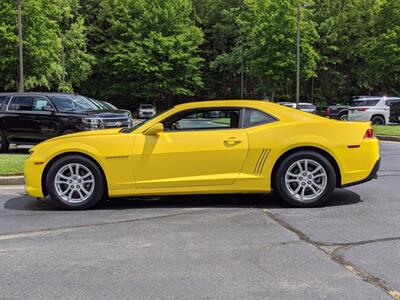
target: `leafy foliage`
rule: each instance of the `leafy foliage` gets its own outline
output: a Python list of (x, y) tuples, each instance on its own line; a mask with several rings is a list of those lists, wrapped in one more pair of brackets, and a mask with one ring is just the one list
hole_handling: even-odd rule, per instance
[[(24, 38), (25, 88), (29, 90), (52, 90), (75, 91), (110, 100), (131, 108), (141, 101), (160, 101), (167, 106), (187, 98), (236, 98), (240, 96), (241, 76), (243, 71), (245, 98), (269, 98), (293, 100), (295, 95), (296, 57), (296, 0), (32, 0), (24, 0), (23, 10)], [(362, 94), (395, 94), (400, 92), (400, 0), (309, 0), (301, 9), (301, 99), (331, 103), (348, 101), (352, 96)], [(17, 0), (1, 0), (0, 5), (0, 87), (5, 90), (16, 90), (18, 83)]]

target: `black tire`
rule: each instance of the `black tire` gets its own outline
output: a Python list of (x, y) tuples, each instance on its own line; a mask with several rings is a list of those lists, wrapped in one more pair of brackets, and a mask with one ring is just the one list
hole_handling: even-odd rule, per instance
[(371, 119), (372, 126), (373, 125), (385, 125), (385, 123), (386, 123), (384, 118), (381, 116), (373, 116)]
[[(323, 205), (331, 196), (336, 186), (336, 173), (330, 161), (325, 156), (313, 151), (298, 151), (287, 156), (278, 166), (274, 179), (274, 187), (280, 197), (288, 204), (295, 207), (315, 207)], [(314, 175), (308, 174), (304, 177), (300, 174), (295, 181), (299, 179), (305, 181), (300, 183), (308, 186), (299, 188), (302, 190), (305, 189), (305, 193), (312, 193), (311, 187), (307, 185), (317, 180), (321, 180), (321, 186), (325, 186), (319, 190), (320, 194), (315, 193), (315, 198), (306, 200), (301, 200), (293, 194), (293, 189), (297, 189), (301, 184), (296, 182), (289, 183), (286, 180), (286, 175), (289, 169), (290, 168), (295, 167), (296, 162), (307, 160), (310, 168), (319, 164), (325, 172), (325, 175), (319, 176), (323, 171), (319, 171)], [(314, 176), (319, 179), (307, 179), (309, 175)], [(311, 184), (312, 188), (315, 190), (316, 185)], [(292, 192), (288, 189), (292, 187)]]
[[(46, 178), (46, 188), (53, 203), (59, 208), (69, 210), (80, 210), (92, 208), (100, 202), (104, 198), (106, 189), (104, 177), (98, 166), (91, 160), (85, 157), (78, 155), (68, 155), (57, 160), (51, 165)], [(80, 168), (87, 168), (91, 173), (94, 180), (94, 184), (92, 193), (88, 194), (88, 198), (78, 203), (71, 203), (61, 197), (57, 190), (55, 182), (57, 173), (69, 164), (84, 166)], [(73, 194), (75, 195), (79, 192), (77, 191)], [(68, 186), (67, 182), (64, 186)]]
[(9, 148), (9, 146), (10, 146), (8, 141), (3, 131), (0, 130), (0, 153), (4, 153), (8, 152)]
[(346, 113), (344, 113), (339, 116), (339, 120), (343, 121), (347, 121), (348, 119), (348, 114)]

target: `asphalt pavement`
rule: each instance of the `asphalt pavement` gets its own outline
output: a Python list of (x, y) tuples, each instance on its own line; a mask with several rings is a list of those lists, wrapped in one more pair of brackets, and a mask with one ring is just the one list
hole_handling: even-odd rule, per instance
[(20, 187), (0, 188), (0, 294), (1, 299), (259, 299), (400, 299), (400, 143), (382, 142), (382, 167), (378, 180), (343, 190), (337, 190), (328, 205), (322, 208), (296, 209), (286, 207), (274, 195), (255, 195), (150, 197), (113, 200), (92, 211), (57, 211), (46, 199), (41, 201), (25, 196)]

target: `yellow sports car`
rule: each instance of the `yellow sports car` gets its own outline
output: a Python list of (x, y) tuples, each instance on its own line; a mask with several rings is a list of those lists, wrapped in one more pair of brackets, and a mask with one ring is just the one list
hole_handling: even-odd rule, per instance
[(29, 195), (40, 198), (49, 195), (54, 203), (65, 209), (85, 209), (93, 206), (104, 198), (143, 195), (239, 193), (267, 193), (274, 189), (288, 204), (300, 207), (320, 206), (330, 197), (334, 189), (361, 183), (376, 177), (380, 162), (379, 144), (369, 123), (358, 123), (344, 122), (327, 119), (291, 108), (268, 102), (231, 100), (233, 101), (210, 101), (181, 104), (146, 122), (129, 129), (113, 129), (75, 133), (51, 139), (34, 147), (25, 165), (26, 190)]

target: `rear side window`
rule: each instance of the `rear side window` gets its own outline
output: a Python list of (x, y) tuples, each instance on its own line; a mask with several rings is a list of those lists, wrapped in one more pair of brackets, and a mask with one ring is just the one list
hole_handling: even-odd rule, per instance
[(249, 127), (275, 122), (276, 120), (275, 118), (261, 111), (254, 109), (248, 109), (248, 107), (245, 111), (244, 123), (244, 127)]
[(352, 102), (351, 106), (355, 107), (364, 106), (369, 107), (376, 106), (376, 105), (379, 101), (379, 99), (375, 99), (377, 100), (356, 100)]
[(8, 110), (21, 111), (31, 111), (33, 110), (33, 106), (34, 98), (31, 96), (15, 96), (17, 97), (13, 97), (8, 108)]

